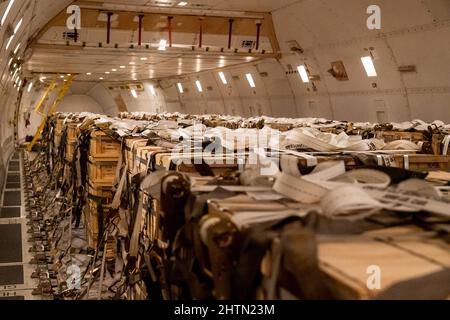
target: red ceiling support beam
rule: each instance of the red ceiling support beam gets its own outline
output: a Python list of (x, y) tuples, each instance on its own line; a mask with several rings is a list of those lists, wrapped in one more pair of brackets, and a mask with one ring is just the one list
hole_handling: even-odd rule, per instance
[(142, 27), (144, 15), (142, 15), (142, 14), (138, 16), (139, 20), (139, 24), (138, 41), (138, 45), (141, 46), (142, 44)]
[(110, 44), (111, 30), (111, 18), (113, 15), (113, 13), (112, 12), (108, 12), (107, 15), (107, 44)]
[(233, 26), (234, 19), (229, 19), (229, 32), (228, 45), (228, 49), (231, 49), (232, 40), (232, 36)]
[(169, 16), (168, 19), (168, 25), (169, 41), (169, 47), (172, 47), (173, 42), (172, 35), (172, 22), (173, 16)]
[(259, 50), (260, 43), (260, 39), (261, 29), (262, 23), (259, 21), (257, 21), (256, 24), (257, 28), (256, 45), (256, 50)]

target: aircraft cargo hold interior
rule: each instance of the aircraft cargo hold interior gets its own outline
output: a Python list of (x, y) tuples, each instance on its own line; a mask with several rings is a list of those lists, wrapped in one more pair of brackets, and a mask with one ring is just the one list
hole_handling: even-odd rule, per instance
[[(450, 289), (450, 0), (186, 0), (8, 0), (0, 2), (0, 35), (2, 39), (0, 62), (0, 300), (80, 301), (93, 300), (148, 301), (234, 301), (231, 315), (276, 315), (279, 305), (240, 305), (245, 302), (324, 300), (449, 300)], [(212, 317), (213, 309), (175, 305), (172, 315)]]

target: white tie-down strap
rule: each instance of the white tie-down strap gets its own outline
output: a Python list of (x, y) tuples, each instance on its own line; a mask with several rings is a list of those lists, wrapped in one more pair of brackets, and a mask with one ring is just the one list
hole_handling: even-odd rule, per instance
[(352, 218), (361, 218), (360, 211), (364, 211), (364, 214), (371, 214), (383, 207), (379, 202), (373, 199), (364, 191), (363, 187), (370, 187), (385, 188), (389, 186), (391, 180), (388, 175), (380, 171), (365, 169), (361, 169), (345, 172), (345, 164), (342, 160), (338, 162), (326, 162), (319, 164), (311, 174), (303, 177), (294, 177), (282, 172), (278, 176), (273, 188), (277, 192), (300, 203), (309, 204), (315, 204), (320, 203), (324, 214), (328, 216), (349, 218), (349, 214), (355, 214)]
[(382, 149), (383, 150), (400, 150), (413, 151), (417, 151), (421, 150), (421, 147), (417, 144), (413, 142), (405, 140), (397, 140), (389, 143), (385, 145)]
[(291, 155), (281, 155), (280, 159), (280, 163), (281, 171), (288, 175), (295, 177), (300, 177), (301, 175), (300, 171), (298, 167), (299, 162), (299, 158), (295, 156)]
[[(299, 152), (291, 150), (281, 150), (283, 151), (279, 151), (282, 156), (280, 157), (283, 157), (283, 153), (284, 154), (288, 155), (293, 156), (298, 159), (301, 158), (305, 160), (308, 167), (313, 167), (317, 166), (318, 162), (317, 156), (316, 158), (315, 156), (308, 154)], [(298, 162), (298, 160), (297, 159), (297, 164)]]
[(361, 136), (349, 136), (343, 132), (338, 135), (328, 133), (324, 134), (317, 130), (312, 128), (305, 129), (305, 128), (291, 130), (287, 133), (281, 147), (285, 147), (289, 145), (299, 145), (318, 151), (326, 152), (339, 151), (372, 151), (381, 149), (386, 145), (382, 140), (374, 139), (362, 140)]
[(327, 193), (321, 202), (322, 214), (331, 218), (345, 218), (349, 220), (355, 220), (365, 218), (381, 210), (385, 206), (378, 201), (372, 198), (368, 193), (358, 186), (352, 185), (345, 185)]
[(447, 135), (443, 140), (442, 145), (443, 143), (442, 151), (442, 155), (446, 155), (448, 154), (448, 150), (450, 145), (450, 135)]
[(240, 229), (253, 225), (258, 224), (280, 220), (286, 219), (290, 217), (298, 217), (302, 218), (313, 212), (319, 212), (313, 208), (308, 208), (306, 209), (287, 210), (273, 211), (266, 211), (268, 212), (260, 211), (249, 211), (237, 212), (232, 215), (231, 219), (234, 224)]

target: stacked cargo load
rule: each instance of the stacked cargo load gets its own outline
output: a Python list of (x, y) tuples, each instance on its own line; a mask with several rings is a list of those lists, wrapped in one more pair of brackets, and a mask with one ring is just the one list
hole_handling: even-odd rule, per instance
[[(450, 155), (431, 153), (424, 145), (430, 142), (429, 126), (435, 125), (433, 134), (448, 135), (448, 126), (420, 123), (383, 125), (347, 123), (320, 119), (287, 119), (222, 117), (215, 115), (188, 116), (179, 114), (122, 114), (119, 118), (71, 116), (78, 124), (75, 164), (72, 169), (78, 187), (84, 186), (75, 200), (85, 204), (83, 209), (88, 245), (95, 253), (88, 273), (90, 280), (82, 290), (88, 293), (94, 280), (99, 282), (98, 297), (111, 297), (107, 293), (114, 292), (116, 298), (133, 299), (359, 299), (396, 296), (408, 297), (410, 292), (401, 288), (429, 276), (443, 278), (450, 265), (447, 242), (440, 235), (448, 233)], [(382, 289), (375, 281), (369, 288), (364, 281), (368, 272), (376, 272), (378, 266), (387, 274)], [(446, 142), (440, 141), (440, 147), (445, 148)]]

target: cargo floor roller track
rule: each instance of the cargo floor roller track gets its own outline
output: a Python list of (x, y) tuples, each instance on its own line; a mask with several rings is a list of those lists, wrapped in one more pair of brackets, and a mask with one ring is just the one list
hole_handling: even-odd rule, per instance
[(33, 294), (33, 290), (37, 287), (38, 283), (32, 276), (35, 266), (31, 263), (33, 258), (29, 251), (31, 246), (28, 240), (27, 228), (28, 200), (28, 196), (25, 191), (26, 179), (23, 154), (20, 150), (17, 150), (8, 163), (6, 179), (4, 187), (0, 196), (0, 300), (38, 300), (42, 297)]

